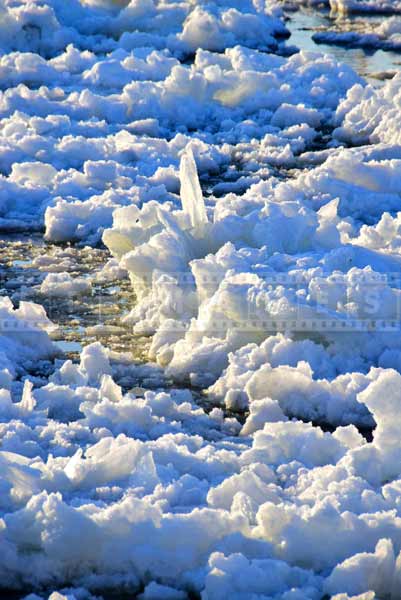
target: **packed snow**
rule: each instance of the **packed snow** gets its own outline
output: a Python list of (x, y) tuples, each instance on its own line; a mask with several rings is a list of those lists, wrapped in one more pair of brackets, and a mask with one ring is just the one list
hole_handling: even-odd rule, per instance
[[(7, 234), (2, 241), (0, 316), (0, 591), (27, 600), (95, 600), (118, 594), (149, 600), (206, 600), (397, 599), (401, 584), (401, 182), (401, 74), (381, 86), (373, 86), (335, 57), (292, 48), (282, 8), (384, 13), (380, 28), (343, 43), (400, 50), (399, 3), (385, 0), (320, 1), (240, 0), (191, 1), (147, 0), (0, 0), (0, 229)], [(36, 247), (11, 237), (17, 232), (41, 237)], [(322, 40), (342, 43), (330, 30)], [(68, 355), (62, 345), (75, 342), (78, 347)]]

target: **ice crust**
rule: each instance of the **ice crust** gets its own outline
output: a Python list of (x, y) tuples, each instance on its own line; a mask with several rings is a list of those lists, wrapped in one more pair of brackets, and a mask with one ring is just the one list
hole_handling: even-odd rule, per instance
[[(118, 383), (121, 371), (110, 350), (97, 342), (84, 347), (79, 362), (61, 361), (46, 379), (35, 376), (34, 367), (48, 364), (58, 354), (49, 334), (53, 325), (39, 304), (0, 300), (0, 586), (20, 590), (27, 600), (95, 600), (110, 591), (126, 590), (144, 600), (199, 598), (206, 600), (397, 599), (401, 583), (401, 345), (399, 332), (372, 326), (371, 320), (399, 321), (401, 248), (400, 74), (378, 90), (331, 57), (302, 52), (288, 56), (281, 2), (240, 0), (202, 2), (75, 0), (1, 1), (0, 10), (0, 227), (44, 228), (47, 241), (97, 245), (102, 239), (113, 256), (92, 281), (98, 285), (129, 275), (137, 300), (124, 322), (138, 335), (152, 335), (149, 365), (131, 365), (139, 379), (153, 379), (153, 390), (127, 389)], [(91, 294), (91, 279), (69, 275), (63, 262), (55, 260), (36, 292), (57, 299)], [(331, 2), (333, 11), (389, 11), (389, 1)], [(375, 35), (395, 42), (398, 24), (390, 18)], [(296, 329), (303, 322), (321, 324), (316, 331)], [(35, 261), (46, 272), (45, 257)]]

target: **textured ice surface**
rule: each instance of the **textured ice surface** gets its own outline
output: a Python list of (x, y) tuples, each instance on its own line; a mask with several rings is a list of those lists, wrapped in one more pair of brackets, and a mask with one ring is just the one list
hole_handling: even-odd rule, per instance
[[(400, 310), (401, 224), (400, 75), (377, 90), (331, 56), (288, 50), (281, 2), (252, 0), (193, 2), (160, 0), (4, 1), (0, 5), (0, 228), (44, 232), (45, 240), (62, 246), (41, 247), (28, 260), (21, 242), (11, 260), (7, 243), (2, 246), (0, 320), (0, 586), (33, 600), (90, 600), (122, 592), (147, 600), (198, 598), (205, 600), (265, 600), (398, 598), (401, 579), (401, 374)], [(45, 370), (61, 349), (52, 342), (52, 306), (68, 344), (67, 328), (80, 330), (79, 360), (57, 360)], [(335, 11), (398, 11), (397, 2), (368, 1), (331, 3)], [(141, 364), (118, 352), (129, 338), (139, 356), (143, 336), (149, 336), (151, 363)], [(398, 43), (398, 21), (386, 18), (374, 38)], [(113, 285), (128, 275), (136, 299), (132, 301)], [(111, 317), (94, 322), (95, 303)], [(31, 265), (18, 271), (18, 260)], [(101, 239), (110, 251), (106, 261)], [(102, 305), (99, 290), (108, 292)]]

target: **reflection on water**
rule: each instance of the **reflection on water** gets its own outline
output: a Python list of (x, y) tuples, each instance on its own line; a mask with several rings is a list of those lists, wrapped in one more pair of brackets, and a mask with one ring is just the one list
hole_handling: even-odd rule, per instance
[(316, 31), (327, 31), (331, 30), (367, 32), (371, 31), (387, 17), (360, 16), (352, 18), (331, 18), (329, 12), (321, 12), (309, 10), (300, 10), (289, 15), (287, 26), (291, 33), (290, 43), (306, 51), (323, 52), (333, 56), (339, 61), (346, 63), (361, 75), (376, 85), (381, 83), (378, 79), (378, 74), (393, 73), (400, 70), (401, 64), (401, 53), (379, 50), (375, 51), (369, 51), (358, 48), (348, 48), (334, 45), (318, 44), (313, 41), (312, 36)]
[[(1, 283), (0, 296), (10, 296), (16, 306), (22, 300), (37, 302), (44, 307), (49, 318), (58, 328), (52, 336), (64, 358), (76, 359), (84, 346), (95, 341), (100, 341), (115, 353), (127, 353), (133, 360), (143, 362), (147, 354), (149, 344), (149, 340), (133, 336), (132, 326), (122, 326), (121, 317), (127, 314), (135, 302), (135, 297), (128, 279), (103, 281), (96, 278), (110, 257), (108, 250), (99, 248), (59, 246), (45, 243), (41, 235), (17, 234), (0, 236), (0, 277)], [(90, 291), (84, 295), (71, 294), (59, 297), (42, 294), (39, 287), (47, 273), (67, 271), (73, 277), (87, 278), (91, 284)]]

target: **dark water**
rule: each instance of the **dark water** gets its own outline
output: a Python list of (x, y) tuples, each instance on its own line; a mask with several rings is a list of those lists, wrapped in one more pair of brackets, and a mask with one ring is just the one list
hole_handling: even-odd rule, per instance
[[(128, 314), (135, 302), (135, 296), (128, 278), (111, 281), (96, 280), (96, 276), (111, 256), (106, 248), (75, 247), (67, 245), (63, 246), (45, 243), (41, 234), (0, 234), (0, 296), (9, 296), (16, 307), (21, 300), (35, 302), (44, 306), (47, 316), (58, 328), (50, 334), (59, 349), (59, 360), (69, 359), (78, 360), (83, 347), (98, 340), (113, 352), (118, 363), (120, 354), (123, 362), (144, 363), (146, 359), (150, 340), (141, 336), (134, 336), (131, 326), (122, 322), (122, 317)], [(58, 271), (68, 271), (71, 276), (87, 279), (91, 282), (91, 289), (85, 295), (69, 295), (62, 297), (48, 296), (40, 292), (40, 285), (46, 274)], [(29, 375), (37, 377), (47, 377), (55, 368), (53, 361), (41, 361)], [(42, 258), (50, 260), (50, 265), (37, 263)]]

